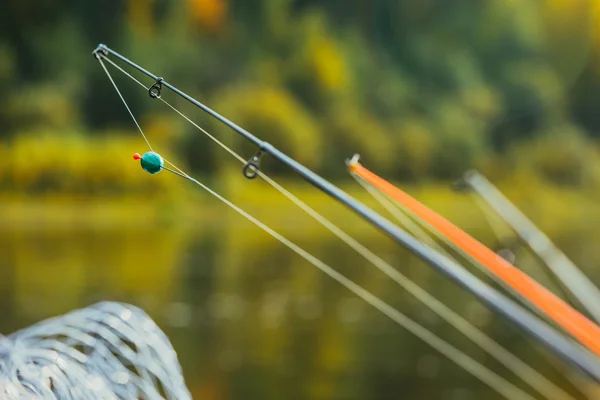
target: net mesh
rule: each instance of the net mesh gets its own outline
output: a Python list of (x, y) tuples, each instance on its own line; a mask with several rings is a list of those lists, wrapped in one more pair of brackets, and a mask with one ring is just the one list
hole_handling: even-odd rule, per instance
[(18, 399), (173, 399), (181, 400), (192, 399), (186, 387), (176, 353), (167, 337), (147, 314), (139, 308), (126, 304), (111, 302), (104, 302), (44, 321), (6, 337), (0, 335), (0, 398), (9, 400)]

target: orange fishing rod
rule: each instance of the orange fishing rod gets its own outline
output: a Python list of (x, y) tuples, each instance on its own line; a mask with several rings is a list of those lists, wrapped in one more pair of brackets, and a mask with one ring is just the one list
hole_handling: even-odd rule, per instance
[(544, 313), (594, 353), (600, 357), (600, 327), (587, 318), (530, 277), (465, 232), (406, 193), (364, 167), (355, 159), (348, 163), (350, 171), (407, 208), (417, 216), (432, 226), (513, 289)]

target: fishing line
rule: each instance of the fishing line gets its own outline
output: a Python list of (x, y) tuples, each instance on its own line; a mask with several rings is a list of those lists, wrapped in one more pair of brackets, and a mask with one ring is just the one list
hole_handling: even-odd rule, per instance
[(102, 61), (98, 58), (102, 67), (106, 73), (122, 101), (133, 120), (138, 129), (151, 151), (153, 151), (152, 147), (149, 142), (135, 117), (117, 86), (113, 79), (111, 75)]
[[(290, 249), (378, 310), (425, 342), (505, 397), (511, 399), (534, 399), (532, 397), (461, 351), (437, 336), (426, 328), (409, 318), (362, 287), (346, 277), (305, 250), (272, 229), (209, 187), (193, 178), (173, 164), (165, 160), (186, 178), (200, 187)], [(106, 73), (110, 75), (109, 71), (104, 67)], [(125, 101), (121, 95), (122, 102)], [(114, 87), (116, 85), (112, 79)], [(102, 60), (98, 57), (101, 64)]]

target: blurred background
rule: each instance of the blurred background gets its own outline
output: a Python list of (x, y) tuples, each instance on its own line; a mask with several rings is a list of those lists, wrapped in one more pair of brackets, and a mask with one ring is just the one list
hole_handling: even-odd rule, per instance
[[(358, 151), (365, 166), (395, 183), (493, 248), (502, 245), (472, 198), (453, 192), (450, 185), (468, 169), (480, 170), (557, 243), (594, 281), (600, 283), (600, 126), (600, 36), (595, 19), (600, 3), (588, 0), (128, 0), (89, 2), (70, 0), (3, 0), (0, 5), (0, 332), (6, 334), (43, 319), (102, 300), (126, 301), (143, 308), (163, 327), (178, 351), (189, 388), (197, 399), (494, 399), (495, 393), (191, 183), (170, 174), (148, 175), (130, 156), (148, 149), (92, 52), (101, 42), (165, 79), (280, 149), (370, 205), (377, 206), (346, 172), (344, 160)], [(260, 182), (243, 179), (239, 163), (117, 70), (108, 67), (155, 149), (180, 167), (499, 374), (524, 387), (513, 375), (452, 329), (292, 204)], [(266, 158), (263, 170), (502, 344), (575, 395), (573, 372), (445, 278), (278, 164)], [(163, 98), (247, 158), (256, 151), (237, 135), (166, 91)], [(531, 254), (519, 249), (516, 264), (551, 288), (558, 289)], [(153, 83), (129, 70), (147, 85)]]

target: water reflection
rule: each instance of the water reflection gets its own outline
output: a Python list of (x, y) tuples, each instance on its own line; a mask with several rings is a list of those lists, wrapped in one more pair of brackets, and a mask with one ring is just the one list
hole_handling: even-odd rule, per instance
[[(188, 383), (195, 397), (201, 399), (438, 399), (459, 399), (496, 398), (495, 394), (443, 357), (349, 293), (326, 276), (265, 235), (244, 224), (220, 224), (195, 230), (177, 227), (18, 231), (0, 233), (0, 331), (9, 332), (39, 320), (102, 300), (115, 300), (133, 303), (147, 311), (168, 334), (180, 356)], [(518, 382), (511, 374), (406, 294), (396, 285), (334, 239), (315, 238), (300, 231), (289, 232), (297, 242), (394, 306), (510, 380)], [(469, 296), (394, 245), (375, 237), (366, 237), (364, 242), (486, 332), (559, 383), (564, 379), (560, 370), (551, 366), (510, 326), (492, 315)]]

